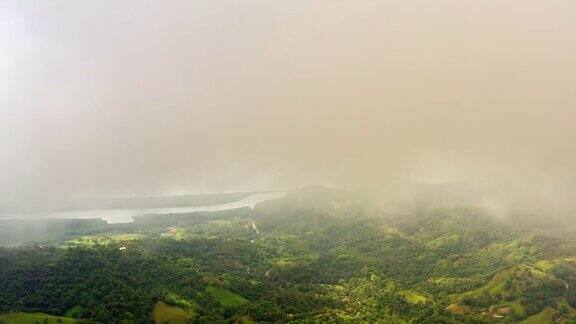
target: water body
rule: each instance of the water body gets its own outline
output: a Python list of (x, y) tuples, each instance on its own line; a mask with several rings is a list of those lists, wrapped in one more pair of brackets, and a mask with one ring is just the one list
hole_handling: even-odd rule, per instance
[(97, 209), (68, 211), (40, 212), (12, 215), (6, 218), (30, 218), (53, 219), (102, 219), (110, 224), (129, 223), (134, 221), (133, 217), (141, 215), (150, 214), (186, 213), (200, 211), (216, 211), (247, 207), (253, 208), (257, 204), (264, 201), (276, 198), (280, 198), (286, 195), (289, 191), (278, 191), (274, 192), (262, 193), (252, 195), (237, 201), (223, 204), (204, 206), (178, 207), (147, 208), (141, 209)]

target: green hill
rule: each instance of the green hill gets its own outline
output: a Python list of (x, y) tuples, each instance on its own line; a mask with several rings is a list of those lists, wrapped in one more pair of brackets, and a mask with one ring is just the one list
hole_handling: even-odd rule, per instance
[(8, 313), (4, 314), (0, 314), (0, 324), (35, 324), (39, 323), (48, 324), (67, 324), (78, 323), (79, 321), (75, 319), (65, 317), (53, 316), (41, 313)]
[[(556, 260), (540, 261), (532, 265), (522, 264), (496, 273), (486, 284), (476, 289), (463, 293), (450, 296), (453, 303), (466, 309), (466, 313), (479, 313), (494, 317), (496, 316), (509, 317), (513, 319), (525, 319), (529, 321), (535, 321), (554, 313), (556, 317), (560, 317), (557, 309), (563, 309), (563, 319), (574, 319), (573, 309), (566, 301), (574, 298), (567, 282), (562, 278), (571, 278), (576, 275), (576, 269), (574, 261)], [(557, 269), (565, 269), (561, 274)]]
[(247, 208), (224, 211), (137, 217), (134, 223), (94, 228), (91, 224), (79, 222), (67, 231), (50, 233), (45, 242), (29, 246), (0, 247), (0, 313), (16, 312), (16, 321), (39, 313), (82, 318), (104, 323), (119, 322), (185, 321), (212, 322), (345, 322), (428, 323), (493, 322), (499, 320), (511, 322), (568, 322), (576, 319), (576, 235), (526, 222), (520, 226), (506, 219), (494, 218), (478, 207), (421, 205), (393, 214), (380, 210), (363, 195), (330, 188), (314, 187), (295, 191), (285, 197), (260, 203), (254, 210)]

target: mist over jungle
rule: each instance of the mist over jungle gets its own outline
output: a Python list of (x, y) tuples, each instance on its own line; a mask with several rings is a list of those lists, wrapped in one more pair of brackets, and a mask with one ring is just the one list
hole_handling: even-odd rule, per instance
[(236, 0), (221, 2), (199, 1), (173, 1), (168, 4), (151, 1), (101, 1), (82, 2), (58, 1), (0, 1), (0, 201), (5, 207), (89, 197), (139, 196), (299, 187), (310, 184), (327, 184), (350, 188), (367, 188), (399, 193), (414, 183), (464, 183), (501, 204), (545, 203), (548, 208), (572, 209), (575, 178), (576, 60), (576, 4), (569, 1), (419, 1), (278, 1)]
[(195, 323), (305, 323), (574, 324), (576, 315), (576, 0), (175, 0), (0, 0), (0, 324)]

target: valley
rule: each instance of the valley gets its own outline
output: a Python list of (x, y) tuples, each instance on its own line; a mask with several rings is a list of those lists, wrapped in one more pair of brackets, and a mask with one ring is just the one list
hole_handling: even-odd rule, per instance
[(135, 217), (134, 222), (127, 224), (84, 223), (60, 224), (61, 231), (46, 241), (29, 241), (0, 249), (0, 318), (0, 323), (12, 323), (23, 314), (40, 314), (63, 317), (62, 321), (107, 322), (128, 321), (165, 323), (214, 322), (295, 322), (318, 321), (407, 323), (414, 322), (459, 323), (523, 322), (528, 323), (568, 323), (576, 319), (576, 239), (560, 235), (558, 230), (529, 224), (519, 227), (512, 222), (495, 218), (474, 207), (449, 207), (421, 206), (402, 215), (380, 213), (353, 193), (325, 187), (310, 187), (290, 192), (287, 196), (262, 202), (251, 208)]

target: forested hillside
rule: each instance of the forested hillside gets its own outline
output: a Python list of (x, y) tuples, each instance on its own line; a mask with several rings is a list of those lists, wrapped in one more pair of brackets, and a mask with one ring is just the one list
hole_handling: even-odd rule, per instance
[(470, 322), (574, 322), (576, 318), (576, 238), (551, 227), (526, 221), (521, 227), (516, 220), (495, 218), (479, 209), (466, 206), (439, 207), (429, 203), (397, 213), (381, 213), (355, 194), (322, 187), (312, 187), (294, 191), (284, 198), (263, 202), (253, 210), (246, 208), (227, 211), (138, 217), (133, 224), (111, 225), (77, 222), (57, 225), (58, 232), (20, 239), (18, 246), (0, 248), (0, 313), (0, 323), (12, 323), (23, 316), (61, 316), (60, 321), (126, 322), (276, 322), (309, 321), (406, 323), (411, 322), (449, 323)]

